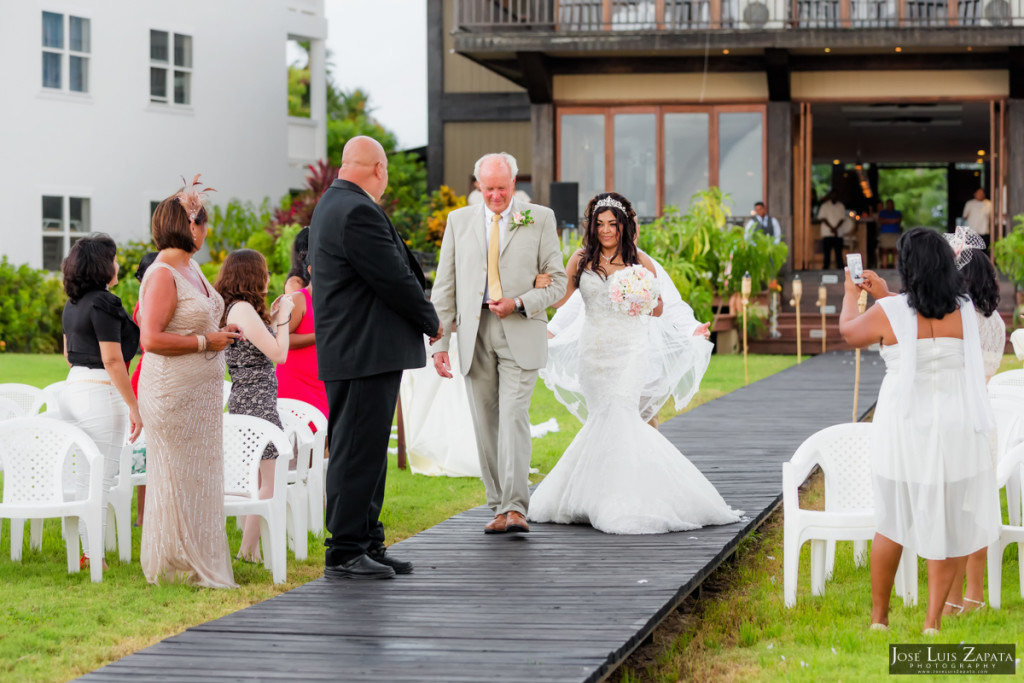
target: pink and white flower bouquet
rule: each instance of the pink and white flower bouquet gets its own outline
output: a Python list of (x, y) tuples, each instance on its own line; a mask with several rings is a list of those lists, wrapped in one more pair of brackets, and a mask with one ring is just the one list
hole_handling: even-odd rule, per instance
[(657, 305), (660, 290), (654, 275), (642, 265), (637, 264), (618, 271), (612, 274), (609, 279), (609, 298), (617, 310), (631, 316), (646, 315), (651, 313)]

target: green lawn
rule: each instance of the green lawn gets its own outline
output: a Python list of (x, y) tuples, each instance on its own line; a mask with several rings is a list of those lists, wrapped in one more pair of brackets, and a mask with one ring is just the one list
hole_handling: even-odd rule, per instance
[[(58, 520), (45, 523), (43, 553), (28, 552), (27, 535), (22, 563), (10, 563), (9, 522), (3, 522), (0, 552), (0, 681), (57, 681), (80, 675), (196, 624), (208, 621), (268, 598), (322, 575), (322, 539), (311, 538), (309, 559), (299, 563), (289, 552), (288, 583), (275, 588), (263, 567), (235, 562), (235, 578), (242, 588), (234, 591), (216, 591), (180, 586), (152, 587), (145, 582), (138, 565), (140, 529), (133, 529), (133, 562), (124, 564), (108, 553), (109, 569), (102, 584), (90, 584), (87, 572), (67, 575)], [(383, 516), (389, 543), (396, 542), (485, 501), (479, 480), (416, 476), (397, 468), (392, 456)], [(555, 416), (561, 430), (533, 441), (533, 465), (543, 473), (549, 472), (580, 426), (541, 383), (534, 394), (530, 419), (536, 424)], [(64, 378), (67, 370), (63, 357), (0, 354), (0, 382), (21, 382), (41, 387)], [(714, 356), (701, 390), (690, 407), (717, 397), (743, 385), (743, 365), (741, 356)], [(750, 356), (750, 379), (756, 381), (795, 363), (795, 356)], [(229, 523), (229, 541), (233, 550), (237, 550), (241, 534)], [(675, 414), (671, 404), (661, 412), (663, 421)]]
[[(854, 567), (851, 543), (838, 544), (834, 577), (826, 583), (824, 596), (810, 595), (809, 543), (801, 549), (797, 604), (789, 610), (783, 604), (783, 515), (780, 507), (753, 536), (742, 542), (736, 555), (707, 580), (700, 601), (689, 600), (655, 633), (654, 642), (639, 649), (611, 678), (622, 683), (693, 681), (890, 681), (887, 663), (888, 643), (955, 643), (1016, 644), (1018, 658), (1024, 650), (1024, 630), (1021, 626), (1024, 607), (1018, 581), (1017, 547), (1011, 544), (1003, 558), (1002, 608), (943, 618), (941, 634), (928, 640), (921, 633), (927, 599), (927, 576), (924, 560), (920, 561), (918, 606), (906, 609), (899, 598), (893, 597), (889, 633), (868, 631), (871, 601), (869, 567)], [(823, 510), (823, 482), (820, 472), (805, 485), (801, 495), (803, 507)], [(1000, 370), (1019, 369), (1022, 363), (1013, 356), (1006, 356)]]

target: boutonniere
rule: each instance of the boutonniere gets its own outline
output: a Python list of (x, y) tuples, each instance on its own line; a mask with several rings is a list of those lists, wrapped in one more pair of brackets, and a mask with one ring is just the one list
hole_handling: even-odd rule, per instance
[(522, 212), (513, 212), (509, 226), (509, 232), (517, 228), (530, 225), (534, 223), (534, 220), (531, 215), (531, 211), (529, 210)]

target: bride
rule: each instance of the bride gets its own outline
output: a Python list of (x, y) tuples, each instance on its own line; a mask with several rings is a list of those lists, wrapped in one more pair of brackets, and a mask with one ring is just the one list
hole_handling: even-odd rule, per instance
[[(738, 521), (743, 513), (729, 507), (711, 483), (664, 436), (640, 417), (640, 401), (647, 374), (650, 317), (619, 312), (609, 297), (608, 277), (630, 265), (641, 264), (654, 274), (652, 259), (637, 249), (635, 214), (628, 200), (615, 193), (601, 193), (591, 200), (586, 212), (587, 229), (582, 248), (573, 255), (566, 268), (570, 283), (562, 305), (578, 287), (585, 302), (585, 312), (577, 348), (551, 342), (548, 365), (540, 374), (549, 386), (558, 386), (560, 377), (577, 377), (586, 416), (585, 423), (554, 468), (538, 486), (530, 499), (529, 520), (537, 522), (586, 523), (605, 533), (642, 534), (689, 530), (712, 524), (726, 524)], [(661, 299), (651, 315), (661, 315)]]

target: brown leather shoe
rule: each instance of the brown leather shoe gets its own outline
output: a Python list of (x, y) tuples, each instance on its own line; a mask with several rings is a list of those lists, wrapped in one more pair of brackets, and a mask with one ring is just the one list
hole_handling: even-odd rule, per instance
[(526, 533), (530, 531), (529, 526), (524, 516), (517, 511), (512, 510), (506, 513), (506, 518), (505, 531), (510, 532), (519, 532)]
[(506, 513), (497, 513), (491, 522), (486, 525), (484, 531), (487, 534), (493, 534), (504, 533), (507, 531), (506, 524)]

